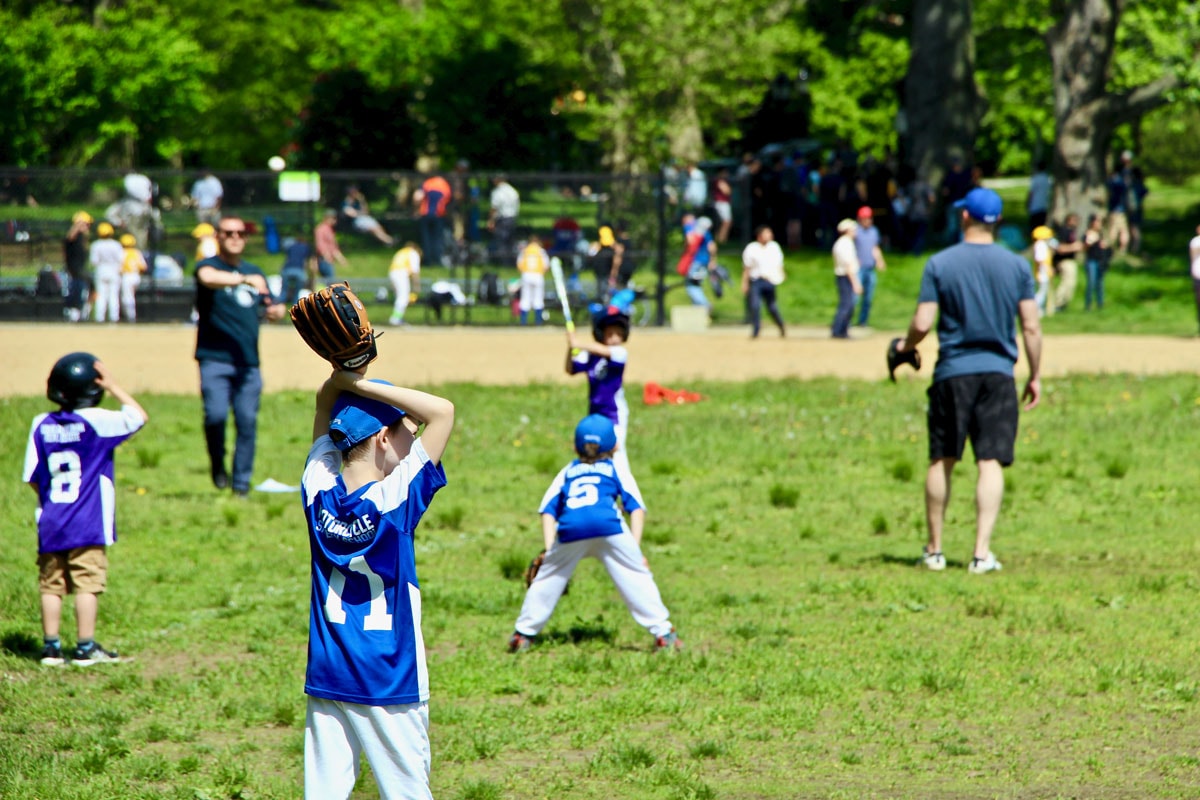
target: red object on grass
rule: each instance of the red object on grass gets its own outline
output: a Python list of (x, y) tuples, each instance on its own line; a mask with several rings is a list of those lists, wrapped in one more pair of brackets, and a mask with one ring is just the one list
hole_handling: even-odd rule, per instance
[(643, 401), (645, 405), (672, 404), (678, 404), (698, 402), (705, 398), (700, 394), (686, 390), (675, 390), (664, 387), (654, 382), (649, 382), (644, 385), (643, 396)]

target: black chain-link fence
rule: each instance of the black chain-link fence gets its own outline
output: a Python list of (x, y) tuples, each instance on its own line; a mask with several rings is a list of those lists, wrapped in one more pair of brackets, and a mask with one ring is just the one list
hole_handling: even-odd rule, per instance
[[(139, 291), (139, 304), (176, 301), (164, 314), (139, 313), (139, 319), (172, 318), (188, 301), (196, 249), (196, 225), (232, 215), (244, 218), (254, 235), (246, 256), (270, 274), (278, 271), (287, 245), (294, 240), (312, 241), (314, 228), (325, 214), (335, 215), (339, 244), (351, 259), (350, 280), (386, 294), (386, 265), (395, 250), (410, 241), (424, 251), (423, 272), (429, 283), (440, 278), (458, 284), (470, 306), (481, 302), (482, 279), (489, 273), (504, 282), (514, 278), (517, 253), (532, 236), (563, 261), (576, 301), (600, 299), (595, 277), (607, 268), (596, 256), (601, 226), (609, 226), (626, 249), (621, 278), (632, 282), (644, 303), (654, 308), (652, 322), (663, 323), (662, 298), (677, 282), (673, 270), (680, 242), (678, 222), (684, 212), (708, 213), (719, 224), (708, 175), (704, 203), (692, 203), (699, 187), (671, 174), (625, 175), (574, 173), (511, 174), (450, 170), (437, 176), (398, 171), (297, 173), (264, 171), (213, 171), (221, 196), (218, 210), (205, 208), (205, 173), (171, 170), (128, 171), (0, 168), (0, 302), (0, 317), (56, 318), (53, 276), (64, 277), (64, 238), (78, 210), (135, 236), (151, 267)], [(744, 241), (749, 227), (746, 193), (734, 188), (732, 241)], [(512, 187), (520, 202), (515, 218), (506, 216), (505, 189), (493, 194), (502, 181)], [(450, 196), (439, 203), (438, 188)], [(460, 321), (471, 321), (469, 309)]]

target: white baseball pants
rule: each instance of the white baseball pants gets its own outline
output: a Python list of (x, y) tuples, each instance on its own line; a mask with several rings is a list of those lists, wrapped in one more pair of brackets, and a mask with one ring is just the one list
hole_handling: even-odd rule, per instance
[(120, 274), (118, 266), (103, 265), (96, 268), (94, 274), (96, 296), (94, 308), (94, 321), (99, 322), (105, 321), (106, 314), (110, 322), (117, 322), (119, 315)]
[(409, 304), (409, 299), (411, 291), (410, 274), (401, 270), (393, 270), (388, 273), (395, 297), (393, 308), (390, 320), (391, 324), (398, 324), (403, 321), (404, 315)]
[(432, 800), (430, 785), (431, 756), (428, 703), (386, 706), (368, 706), (308, 696), (306, 709), (304, 797), (308, 800), (343, 800), (350, 797), (359, 771), (360, 755), (365, 755), (383, 800)]
[(520, 283), (519, 310), (525, 312), (532, 310), (543, 311), (545, 303), (545, 279), (543, 274), (530, 272), (521, 273)]
[(121, 313), (126, 322), (136, 322), (136, 290), (141, 281), (141, 276), (136, 273), (121, 273), (120, 280)]
[(532, 637), (538, 634), (549, 620), (563, 591), (581, 559), (591, 556), (601, 561), (636, 622), (644, 627), (654, 636), (664, 635), (672, 630), (669, 616), (651, 572), (644, 564), (643, 555), (632, 534), (627, 531), (613, 536), (592, 538), (565, 543), (556, 541), (547, 553), (535, 579), (527, 591), (515, 630), (523, 635)]

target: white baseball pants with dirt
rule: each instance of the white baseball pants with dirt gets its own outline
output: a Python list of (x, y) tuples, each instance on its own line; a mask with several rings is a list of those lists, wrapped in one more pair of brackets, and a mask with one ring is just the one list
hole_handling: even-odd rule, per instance
[(309, 696), (306, 709), (304, 795), (307, 800), (344, 800), (350, 796), (359, 773), (361, 755), (365, 755), (383, 800), (432, 800), (430, 785), (431, 756), (428, 703), (374, 707)]
[(119, 317), (120, 267), (115, 265), (105, 265), (97, 265), (94, 271), (94, 276), (96, 297), (93, 311), (95, 321), (104, 322), (107, 315), (108, 321), (117, 322)]
[(672, 629), (669, 616), (651, 572), (645, 565), (642, 552), (628, 531), (619, 534), (564, 543), (556, 541), (547, 553), (535, 579), (527, 591), (515, 630), (523, 635), (532, 637), (538, 634), (549, 620), (562, 593), (580, 561), (587, 556), (601, 561), (636, 622), (644, 627), (654, 636), (666, 635)]

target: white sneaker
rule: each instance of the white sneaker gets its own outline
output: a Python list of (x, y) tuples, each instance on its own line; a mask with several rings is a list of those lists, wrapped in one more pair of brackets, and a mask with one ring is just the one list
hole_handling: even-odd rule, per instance
[(941, 571), (946, 569), (946, 561), (942, 552), (928, 553), (930, 552), (923, 552), (921, 562), (927, 569), (934, 571)]
[(989, 550), (985, 558), (973, 558), (968, 566), (968, 570), (970, 574), (984, 574), (1002, 570), (1002, 565)]

